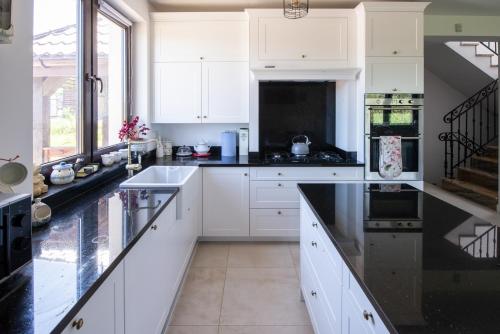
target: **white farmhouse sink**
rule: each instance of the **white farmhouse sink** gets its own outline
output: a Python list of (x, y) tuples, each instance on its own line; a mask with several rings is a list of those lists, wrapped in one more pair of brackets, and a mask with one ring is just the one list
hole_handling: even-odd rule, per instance
[(154, 188), (177, 187), (182, 187), (196, 171), (199, 167), (195, 166), (152, 166), (148, 168), (120, 184), (120, 188)]

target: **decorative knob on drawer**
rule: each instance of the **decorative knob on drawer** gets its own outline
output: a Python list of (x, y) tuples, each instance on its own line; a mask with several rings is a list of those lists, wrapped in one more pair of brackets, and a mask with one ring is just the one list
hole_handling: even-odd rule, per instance
[(397, 88), (393, 88), (393, 89), (391, 90), (395, 92), (399, 90)]
[(365, 310), (363, 312), (363, 316), (365, 320), (370, 320), (371, 318), (373, 322), (373, 317), (372, 313), (369, 312)]
[(277, 213), (278, 215), (282, 215), (282, 211), (278, 211)]
[(200, 60), (204, 60), (204, 57), (202, 56), (201, 55)]
[(157, 228), (157, 225), (152, 225), (151, 228), (153, 230), (157, 230), (158, 226)]
[(244, 176), (248, 176), (248, 173), (244, 173)]
[(313, 290), (312, 289), (311, 294), (314, 298), (315, 297), (317, 296), (317, 292)]
[(202, 117), (205, 118), (205, 119), (209, 117), (205, 115)]
[(197, 118), (198, 119), (200, 119), (202, 117), (198, 115)]
[(282, 176), (282, 173), (280, 172), (277, 173), (278, 176)]
[(313, 228), (314, 227), (318, 227), (318, 223), (312, 223)]
[(307, 55), (303, 54), (301, 56), (303, 59), (307, 57)]
[(313, 241), (311, 243), (312, 246), (317, 247), (317, 243)]
[(396, 51), (395, 49), (393, 52), (394, 55), (397, 55), (398, 53), (397, 49)]
[(284, 186), (280, 183), (279, 182), (277, 186), (280, 187)]
[(332, 173), (334, 177), (335, 176), (338, 174), (335, 172)]
[(77, 319), (75, 319), (72, 324), (72, 327), (77, 329), (78, 330), (82, 328), (84, 324), (84, 320), (81, 318)]

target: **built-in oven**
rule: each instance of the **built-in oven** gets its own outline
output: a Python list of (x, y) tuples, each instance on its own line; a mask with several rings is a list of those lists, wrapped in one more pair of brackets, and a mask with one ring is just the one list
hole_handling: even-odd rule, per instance
[(394, 180), (421, 180), (423, 168), (423, 94), (366, 94), (365, 99), (365, 175), (368, 180), (383, 180), (379, 173), (380, 141), (380, 137), (385, 136), (401, 136), (401, 150), (403, 173)]
[(406, 184), (366, 184), (364, 194), (364, 223), (365, 229), (396, 229), (413, 230), (422, 228), (423, 216), (423, 193), (420, 191)]

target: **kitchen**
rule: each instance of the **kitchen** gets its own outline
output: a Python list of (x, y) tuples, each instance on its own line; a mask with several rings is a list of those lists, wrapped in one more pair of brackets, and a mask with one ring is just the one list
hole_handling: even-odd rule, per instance
[[(11, 188), (0, 194), (5, 240), (1, 261), (0, 333), (400, 333), (495, 332), (499, 325), (495, 320), (498, 265), (497, 226), (423, 191), (424, 85), (424, 14), (429, 2), (353, 2), (346, 6), (309, 7), (309, 0), (281, 1), (271, 9), (263, 4), (230, 10), (171, 10), (168, 1), (164, 11), (147, 4), (141, 9), (147, 21), (137, 19), (130, 1), (83, 1), (83, 19), (96, 18), (97, 37), (122, 32), (122, 38), (96, 40), (97, 69), (83, 78), (83, 109), (99, 115), (108, 97), (108, 106), (127, 106), (130, 113), (120, 130), (112, 107), (98, 128), (88, 156), (84, 136), (81, 155), (72, 155), (66, 145), (35, 151), (40, 143), (35, 137), (31, 152), (43, 162), (40, 167), (27, 169), (24, 155), (6, 158), (3, 175), (33, 174), (33, 183), (48, 188), (32, 206), (31, 195), (10, 194)], [(71, 26), (36, 35), (33, 45), (33, 106), (49, 106), (51, 119), (68, 117), (51, 110), (68, 102), (68, 81), (46, 79), (49, 69), (62, 64), (52, 47), (77, 34)], [(131, 75), (117, 91), (112, 72), (130, 66)], [(132, 41), (123, 57), (102, 58), (117, 50), (117, 41)], [(40, 90), (53, 93), (46, 102), (38, 102), (36, 94)], [(1, 179), (17, 191), (20, 181)], [(13, 44), (22, 33), (14, 29)], [(125, 100), (115, 99), (121, 88)], [(66, 159), (49, 158), (68, 153)], [(74, 179), (78, 171), (88, 175)], [(14, 16), (17, 4), (12, 2)]]

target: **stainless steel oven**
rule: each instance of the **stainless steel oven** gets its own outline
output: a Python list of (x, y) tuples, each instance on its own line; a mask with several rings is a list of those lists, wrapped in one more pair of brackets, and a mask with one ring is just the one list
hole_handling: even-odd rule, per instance
[(365, 99), (365, 178), (371, 180), (384, 180), (379, 174), (379, 144), (381, 136), (401, 136), (402, 146), (401, 150), (402, 155), (403, 171), (401, 175), (393, 180), (422, 180), (423, 164), (423, 94), (366, 94)]

